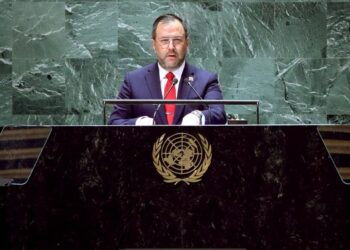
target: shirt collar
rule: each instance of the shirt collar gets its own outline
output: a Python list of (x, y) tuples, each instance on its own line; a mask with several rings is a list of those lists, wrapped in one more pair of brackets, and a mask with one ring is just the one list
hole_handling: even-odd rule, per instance
[[(176, 70), (171, 71), (179, 81), (179, 83), (184, 69), (185, 63), (185, 61), (184, 61), (179, 68), (175, 69)], [(166, 74), (170, 71), (165, 70), (158, 62), (159, 72), (159, 76), (161, 80), (166, 78)]]

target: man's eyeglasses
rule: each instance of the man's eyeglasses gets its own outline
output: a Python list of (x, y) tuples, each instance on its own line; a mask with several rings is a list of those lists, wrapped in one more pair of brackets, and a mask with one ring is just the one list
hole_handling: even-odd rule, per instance
[(175, 47), (180, 45), (184, 43), (184, 38), (180, 37), (177, 37), (173, 38), (160, 38), (158, 41), (162, 48), (167, 48), (170, 44), (171, 41), (174, 47)]

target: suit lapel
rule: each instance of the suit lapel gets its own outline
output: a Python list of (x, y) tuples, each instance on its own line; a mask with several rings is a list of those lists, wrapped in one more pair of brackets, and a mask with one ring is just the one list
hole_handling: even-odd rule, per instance
[[(191, 75), (194, 75), (194, 73), (190, 66), (186, 63), (182, 74), (178, 91), (177, 99), (188, 99), (189, 93), (190, 95), (190, 90), (191, 90), (187, 83), (186, 84), (184, 80), (187, 78)], [(184, 105), (177, 105), (176, 107), (174, 119), (174, 124), (177, 124), (181, 122), (180, 119), (183, 119), (182, 114), (185, 107)]]
[(153, 66), (148, 69), (148, 74), (145, 75), (146, 85), (149, 91), (149, 96), (153, 99), (162, 99), (162, 97), (160, 85), (159, 72), (157, 64), (154, 64)]
[[(150, 94), (151, 99), (157, 99), (161, 100), (162, 99), (161, 86), (159, 76), (159, 71), (157, 63), (156, 62), (153, 66), (148, 69), (148, 74), (146, 74), (145, 79), (148, 90)], [(155, 118), (157, 124), (161, 123), (162, 124), (167, 124), (167, 120), (165, 114), (164, 105), (162, 105), (159, 109)], [(155, 105), (156, 109), (157, 105)]]

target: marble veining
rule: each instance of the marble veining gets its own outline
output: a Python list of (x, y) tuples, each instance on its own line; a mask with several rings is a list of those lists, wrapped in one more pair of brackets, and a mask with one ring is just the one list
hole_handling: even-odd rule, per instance
[[(155, 18), (163, 13), (172, 12), (182, 16), (188, 25), (190, 42), (188, 61), (198, 66), (218, 73), (224, 96), (237, 100), (249, 98), (259, 99), (261, 103), (261, 122), (265, 124), (300, 124), (349, 123), (349, 77), (350, 33), (349, 28), (350, 2), (342, 0), (251, 0), (247, 1), (231, 0), (147, 0), (142, 2), (122, 0), (95, 1), (67, 0), (28, 1), (2, 0), (0, 4), (0, 95), (7, 97), (0, 99), (1, 113), (0, 125), (17, 124), (93, 125), (102, 123), (101, 104), (102, 99), (116, 97), (125, 72), (155, 61), (151, 37), (151, 27)], [(252, 107), (228, 107), (227, 112), (248, 119), (249, 123), (255, 123)], [(58, 63), (61, 67), (50, 67), (54, 78), (50, 81), (43, 81), (48, 72), (41, 66), (43, 62), (52, 60)], [(23, 91), (18, 88), (19, 75), (26, 75), (26, 89), (35, 91)], [(36, 67), (36, 78), (30, 71)], [(44, 76), (37, 83), (38, 74)], [(30, 60), (32, 67), (26, 66)], [(8, 84), (13, 79), (12, 88)]]

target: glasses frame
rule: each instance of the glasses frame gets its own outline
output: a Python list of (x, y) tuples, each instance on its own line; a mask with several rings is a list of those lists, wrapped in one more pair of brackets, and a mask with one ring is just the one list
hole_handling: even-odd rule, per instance
[(184, 36), (177, 36), (175, 37), (162, 37), (158, 39), (157, 40), (157, 41), (162, 48), (168, 48), (170, 45), (171, 42), (173, 45), (173, 47), (175, 47), (183, 45), (185, 43), (186, 39)]

